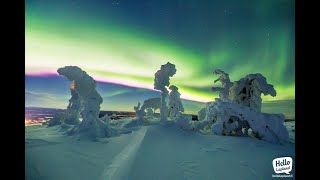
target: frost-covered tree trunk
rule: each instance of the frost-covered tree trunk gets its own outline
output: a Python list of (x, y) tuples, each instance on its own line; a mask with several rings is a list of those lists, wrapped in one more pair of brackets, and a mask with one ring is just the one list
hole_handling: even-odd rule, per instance
[(74, 87), (74, 83), (73, 81), (70, 85), (71, 99), (70, 97), (68, 108), (67, 106), (66, 114), (66, 118), (64, 122), (64, 123), (74, 125), (76, 125), (80, 123), (79, 117), (80, 119), (80, 112), (81, 112), (83, 107), (81, 98), (80, 98), (79, 94), (75, 91)]
[(168, 94), (169, 93), (163, 92), (161, 92), (161, 100), (160, 115), (160, 121), (165, 121), (167, 120), (168, 108), (166, 104), (166, 98)]

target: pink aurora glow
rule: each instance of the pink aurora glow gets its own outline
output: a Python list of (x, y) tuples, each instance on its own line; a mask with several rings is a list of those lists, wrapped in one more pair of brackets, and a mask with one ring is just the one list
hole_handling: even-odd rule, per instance
[[(159, 90), (155, 90), (153, 87), (153, 84), (147, 84), (130, 80), (118, 79), (116, 78), (104, 77), (92, 75), (92, 78), (98, 82), (104, 83), (108, 83), (113, 84), (126, 86), (128, 87), (141, 88), (150, 90), (160, 92)], [(59, 76), (59, 74), (55, 71), (48, 71), (46, 72), (42, 72), (36, 73), (38, 72), (27, 73), (26, 71), (25, 75), (27, 76), (40, 77), (48, 77)], [(198, 102), (206, 103), (208, 101), (204, 100), (196, 99), (195, 98), (191, 96), (186, 94), (182, 94), (181, 97), (182, 99), (187, 100)]]

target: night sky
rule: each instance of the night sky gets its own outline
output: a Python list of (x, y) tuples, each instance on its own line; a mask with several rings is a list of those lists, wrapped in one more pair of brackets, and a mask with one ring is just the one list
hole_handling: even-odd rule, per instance
[(205, 102), (212, 101), (219, 94), (211, 92), (210, 88), (217, 77), (212, 73), (214, 69), (221, 69), (229, 73), (231, 81), (236, 81), (250, 73), (262, 73), (267, 79), (269, 83), (274, 85), (277, 92), (277, 97), (263, 96), (263, 101), (267, 103), (274, 102), (281, 102), (283, 107), (294, 113), (295, 85), (295, 14), (294, 10), (295, 5), (293, 0), (212, 0), (208, 1), (184, 0), (119, 0), (89, 1), (77, 0), (63, 1), (59, 0), (51, 1), (26, 1), (26, 52), (25, 56), (26, 90), (26, 106), (65, 108), (70, 97), (69, 82), (66, 78), (58, 76), (56, 70), (60, 67), (71, 65), (79, 66), (100, 83), (96, 84), (99, 93), (103, 96), (104, 102), (101, 106), (105, 110), (126, 110), (133, 111), (133, 107), (137, 102), (160, 95), (153, 88), (154, 73), (165, 63), (170, 62), (176, 65), (177, 73), (171, 78), (170, 82), (179, 88), (182, 98), (193, 101), (184, 101), (186, 112), (197, 112), (203, 105), (195, 102)]

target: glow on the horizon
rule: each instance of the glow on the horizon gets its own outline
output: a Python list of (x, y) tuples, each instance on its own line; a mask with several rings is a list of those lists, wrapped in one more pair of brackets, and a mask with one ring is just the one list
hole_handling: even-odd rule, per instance
[(42, 123), (44, 123), (48, 121), (43, 119), (39, 120), (25, 119), (25, 126), (29, 126), (42, 125)]

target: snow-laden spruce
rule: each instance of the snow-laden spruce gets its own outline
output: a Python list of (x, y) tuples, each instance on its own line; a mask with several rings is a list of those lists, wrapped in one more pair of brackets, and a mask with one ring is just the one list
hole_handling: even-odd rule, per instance
[(172, 85), (168, 88), (172, 91), (169, 94), (168, 114), (168, 117), (172, 119), (176, 118), (177, 116), (183, 112), (184, 112), (184, 110), (180, 97), (181, 95), (178, 91), (178, 87)]
[(165, 63), (167, 64), (161, 65), (160, 71), (159, 69), (155, 74), (154, 83), (154, 89), (162, 91), (161, 92), (161, 98), (160, 117), (160, 121), (165, 122), (167, 119), (168, 108), (166, 102), (166, 98), (169, 92), (168, 91), (166, 87), (170, 85), (170, 81), (169, 83), (170, 77), (172, 77), (175, 73), (176, 75), (176, 70), (175, 65), (170, 63), (170, 62)]
[[(198, 121), (193, 121), (191, 115), (182, 114), (184, 110), (180, 97), (181, 95), (178, 91), (178, 87), (170, 84), (169, 80), (176, 72), (175, 64), (168, 63), (160, 67), (162, 68), (155, 73), (154, 88), (161, 91), (161, 97), (150, 98), (145, 100), (142, 105), (138, 101), (138, 105), (133, 108), (136, 113), (136, 118), (127, 120), (122, 123), (116, 123), (107, 115), (99, 119), (100, 105), (103, 101), (102, 98), (96, 90), (96, 82), (86, 72), (75, 66), (68, 66), (58, 69), (59, 74), (66, 77), (73, 82), (70, 87), (72, 97), (70, 98), (67, 110), (67, 116), (59, 119), (63, 119), (63, 125), (68, 123), (75, 125), (67, 132), (72, 135), (77, 134), (95, 139), (97, 138), (108, 137), (123, 133), (129, 133), (126, 129), (142, 125), (150, 124), (151, 119), (157, 119), (154, 113), (158, 109), (160, 109), (160, 121), (165, 123), (169, 119), (177, 125), (186, 130), (199, 131), (204, 129), (210, 127), (213, 134), (220, 135), (227, 135), (246, 136), (251, 135), (257, 138), (274, 143), (282, 143), (287, 141), (289, 137), (288, 132), (284, 125), (284, 115), (280, 114), (273, 114), (261, 113), (261, 94), (267, 95), (276, 96), (276, 92), (273, 86), (269, 84), (264, 76), (258, 73), (248, 75), (238, 81), (230, 82), (229, 74), (219, 69), (215, 70), (213, 73), (219, 75), (219, 78), (213, 82), (221, 82), (222, 87), (212, 87), (212, 91), (219, 91), (219, 97), (215, 101), (206, 103), (205, 107), (198, 112)], [(81, 111), (83, 115), (83, 120), (78, 125), (79, 115)], [(169, 101), (167, 105), (166, 98), (169, 93)], [(167, 88), (169, 85), (170, 95)], [(248, 134), (250, 128), (252, 133)]]
[(83, 105), (84, 109), (82, 111), (83, 119), (79, 125), (74, 127), (69, 133), (72, 134), (77, 134), (83, 137), (93, 139), (112, 136), (116, 134), (115, 130), (111, 128), (104, 122), (99, 118), (100, 109), (100, 105), (103, 101), (102, 97), (99, 94), (96, 89), (96, 81), (83, 70), (76, 66), (67, 66), (58, 69), (57, 72), (61, 75), (74, 82), (74, 88), (75, 92), (79, 95), (82, 100)]
[(213, 82), (221, 81), (222, 87), (213, 87), (212, 91), (219, 91), (219, 98), (216, 98), (215, 101), (206, 103), (205, 107), (198, 112), (198, 116), (199, 122), (189, 122), (189, 127), (186, 128), (186, 122), (179, 121), (180, 124), (183, 124), (184, 129), (196, 130), (200, 130), (207, 126), (211, 126), (212, 133), (218, 135), (228, 135), (247, 136), (250, 128), (252, 131), (252, 135), (257, 138), (274, 143), (283, 143), (289, 140), (288, 132), (284, 124), (285, 117), (281, 114), (275, 114), (261, 113), (261, 94), (267, 95), (276, 96), (276, 91), (272, 85), (267, 83), (267, 79), (261, 74), (250, 74), (239, 80), (240, 81), (231, 82), (228, 74), (218, 68), (213, 74), (218, 74), (221, 76)]
[(219, 78), (214, 81), (214, 83), (219, 82), (221, 82), (222, 87), (211, 87), (212, 91), (218, 91), (219, 93), (219, 97), (223, 100), (228, 100), (229, 96), (229, 90), (233, 85), (234, 84), (230, 81), (229, 74), (219, 69), (217, 69), (212, 72), (215, 74), (220, 75)]
[(271, 95), (273, 97), (277, 96), (276, 95), (276, 91), (273, 86), (273, 85), (267, 83), (267, 79), (261, 74), (259, 73), (255, 73), (257, 74), (250, 74), (242, 78), (238, 81), (235, 81), (233, 86), (230, 89), (230, 96), (229, 98), (233, 101), (238, 103), (239, 104), (250, 107), (259, 112), (261, 112), (261, 104), (262, 100), (261, 98), (261, 94), (267, 95)]

